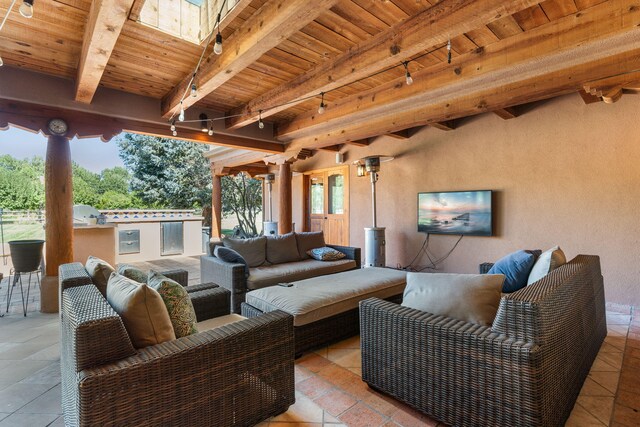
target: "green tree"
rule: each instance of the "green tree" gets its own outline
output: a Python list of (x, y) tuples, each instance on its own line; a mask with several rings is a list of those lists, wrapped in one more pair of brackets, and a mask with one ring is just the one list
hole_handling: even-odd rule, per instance
[(101, 172), (100, 177), (99, 191), (104, 194), (108, 191), (115, 192), (119, 194), (125, 195), (129, 194), (129, 188), (130, 174), (124, 167), (114, 167), (113, 168), (105, 169)]
[(261, 181), (249, 178), (244, 174), (240, 174), (236, 176), (224, 176), (221, 181), (222, 191), (222, 211), (224, 216), (234, 214), (241, 228), (246, 234), (254, 236), (258, 234), (256, 222), (256, 218), (262, 209), (262, 186)]
[(79, 205), (77, 204), (96, 206), (100, 197), (99, 189), (100, 181), (100, 175), (92, 172), (74, 162), (72, 164), (73, 196), (74, 204)]
[(195, 208), (211, 204), (211, 179), (207, 160), (202, 155), (208, 149), (205, 145), (144, 135), (126, 134), (117, 141), (120, 151), (120, 155), (131, 176), (130, 186), (137, 196), (148, 205), (159, 208)]
[(8, 155), (0, 156), (0, 207), (13, 210), (33, 210), (41, 208), (44, 202), (44, 189), (42, 178), (44, 171), (44, 163), (38, 158), (34, 158), (30, 160), (22, 160), (16, 159)]

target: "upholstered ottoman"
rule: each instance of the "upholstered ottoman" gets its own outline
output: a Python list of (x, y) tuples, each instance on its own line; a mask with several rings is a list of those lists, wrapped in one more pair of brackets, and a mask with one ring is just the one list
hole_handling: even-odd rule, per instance
[(392, 269), (372, 267), (316, 277), (294, 282), (291, 287), (275, 286), (247, 292), (246, 302), (242, 304), (242, 315), (246, 317), (254, 317), (266, 312), (281, 310), (294, 316), (295, 346), (297, 355), (314, 348), (323, 346), (359, 333), (359, 319), (358, 306), (360, 301), (372, 297), (400, 302), (406, 283), (406, 272)]

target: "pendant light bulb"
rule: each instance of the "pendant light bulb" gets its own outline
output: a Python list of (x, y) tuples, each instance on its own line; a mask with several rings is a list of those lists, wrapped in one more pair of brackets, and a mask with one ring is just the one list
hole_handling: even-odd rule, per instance
[(259, 129), (264, 129), (265, 126), (263, 121), (262, 118), (262, 110), (260, 110), (259, 113), (259, 118), (258, 125)]
[(208, 135), (211, 136), (214, 134), (213, 125), (212, 123), (208, 131)]
[(405, 72), (406, 84), (408, 85), (412, 85), (413, 83), (413, 79), (408, 69), (408, 62), (404, 62), (403, 64), (405, 68)]
[(180, 108), (180, 113), (178, 119), (181, 123), (182, 122), (185, 120), (185, 113), (184, 108), (182, 103), (181, 101)]
[(176, 131), (176, 127), (174, 122), (172, 122), (170, 129), (170, 130), (174, 132)]
[(0, 59), (0, 67), (3, 66), (3, 61), (1, 56)]
[(320, 114), (324, 114), (325, 110), (326, 110), (326, 106), (324, 102), (324, 93), (325, 92), (321, 93), (321, 101), (320, 105), (318, 109), (318, 113)]
[(451, 41), (449, 38), (447, 45), (447, 60), (448, 64), (451, 64), (452, 58), (451, 45)]
[(177, 132), (175, 129), (172, 133), (172, 134), (174, 137), (177, 136)]
[(23, 4), (19, 7), (19, 12), (23, 17), (28, 18), (32, 18), (33, 14), (33, 6), (34, 0), (24, 0)]
[(191, 86), (191, 96), (193, 97), (197, 97), (197, 87), (195, 83), (194, 82)]
[(214, 49), (213, 50), (215, 54), (220, 55), (222, 54), (222, 35), (218, 32), (215, 39)]

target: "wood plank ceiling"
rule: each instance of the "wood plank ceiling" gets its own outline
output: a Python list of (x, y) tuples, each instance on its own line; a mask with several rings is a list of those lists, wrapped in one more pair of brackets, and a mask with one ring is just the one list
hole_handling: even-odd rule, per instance
[[(319, 93), (332, 82), (323, 80), (317, 70), (334, 70), (352, 60), (354, 76), (367, 57), (382, 56), (376, 75), (351, 81), (348, 74), (339, 78), (350, 83), (326, 93), (327, 113), (318, 116), (319, 95), (264, 115), (277, 126), (276, 137), (296, 149), (319, 147), (353, 141), (364, 145), (368, 138), (430, 123), (441, 129), (453, 129), (450, 120), (494, 109), (502, 118), (516, 117), (509, 107), (583, 89), (586, 84), (640, 69), (639, 47), (640, 0), (593, 0), (499, 1), (491, 0), (338, 0), (312, 20), (275, 45), (244, 69), (233, 69), (234, 74), (197, 102), (193, 108), (209, 108), (227, 114), (251, 111), (250, 120), (231, 119), (226, 124), (236, 128), (255, 120), (257, 108), (267, 106), (269, 99), (296, 101), (298, 97), (287, 98), (289, 93)], [(0, 53), (6, 66), (18, 67), (67, 78), (76, 79), (91, 5), (91, 0), (36, 0), (34, 18), (26, 21), (13, 12), (0, 35)], [(99, 82), (101, 86), (161, 99), (192, 74), (202, 48), (129, 19), (124, 24)], [(223, 40), (249, 38), (244, 23), (270, 7), (276, 7), (285, 0), (257, 0), (241, 2), (244, 9), (223, 26)], [(638, 80), (624, 79), (626, 88), (607, 85), (609, 103), (617, 99), (617, 93), (637, 93)], [(435, 41), (403, 58), (404, 52), (413, 52), (402, 41), (411, 37)], [(398, 57), (410, 60), (409, 67), (416, 83), (409, 89), (403, 84), (405, 72)], [(450, 29), (456, 32), (451, 35), (452, 63), (447, 63), (446, 35)], [(602, 92), (586, 88), (590, 102), (603, 97)], [(417, 16), (425, 17), (424, 23), (409, 28), (410, 21)], [(378, 39), (383, 41), (378, 52), (366, 44)], [(8, 1), (1, 3), (0, 13), (5, 14)], [(133, 9), (140, 10), (140, 0), (136, 0)], [(472, 8), (487, 11), (487, 17)], [(399, 66), (388, 69), (391, 62)], [(307, 2), (310, 9), (316, 2)], [(219, 58), (212, 54), (209, 61)]]

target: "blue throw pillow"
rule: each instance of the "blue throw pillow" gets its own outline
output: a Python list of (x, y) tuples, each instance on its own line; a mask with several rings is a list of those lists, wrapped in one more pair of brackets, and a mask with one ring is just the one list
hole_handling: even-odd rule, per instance
[(505, 277), (502, 292), (507, 293), (514, 292), (525, 287), (527, 283), (527, 280), (536, 258), (530, 251), (520, 250), (504, 257), (497, 261), (488, 272), (488, 274), (503, 274)]
[(217, 245), (214, 250), (214, 255), (222, 260), (226, 262), (233, 263), (240, 263), (244, 265), (245, 273), (246, 278), (250, 275), (249, 267), (246, 261), (239, 253), (232, 249), (222, 246)]

